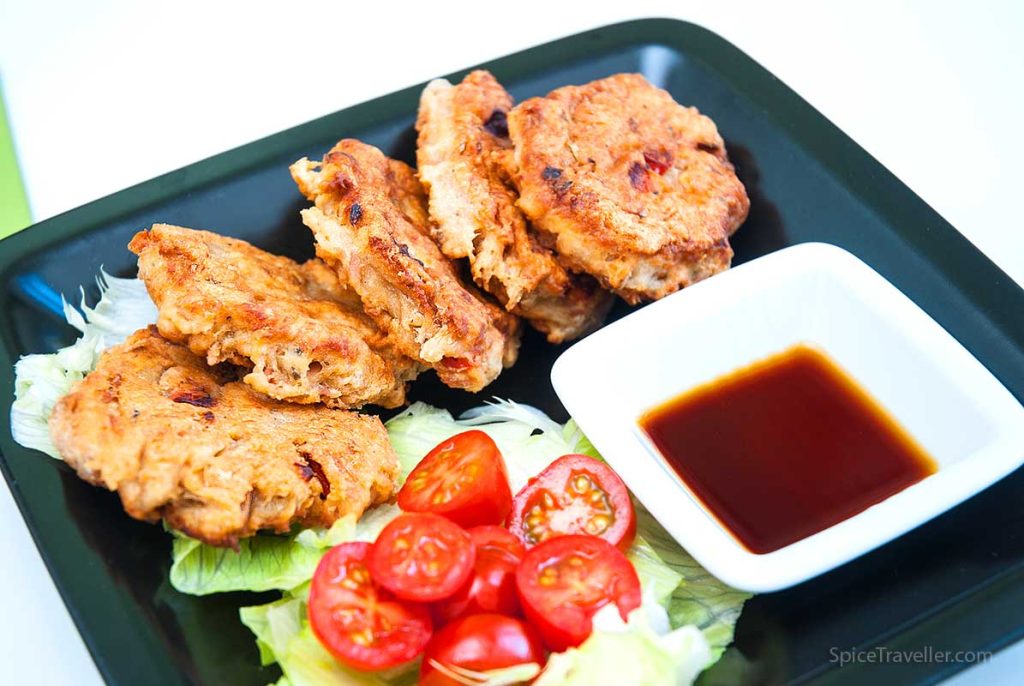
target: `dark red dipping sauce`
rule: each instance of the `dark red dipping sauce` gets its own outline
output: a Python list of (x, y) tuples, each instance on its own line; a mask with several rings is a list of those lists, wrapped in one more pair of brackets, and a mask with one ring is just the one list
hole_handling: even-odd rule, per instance
[(752, 553), (769, 553), (825, 529), (856, 514), (936, 472), (935, 462), (858, 384), (821, 351), (806, 345), (800, 345), (692, 390), (646, 412), (638, 422), (665, 460), (709, 511)]

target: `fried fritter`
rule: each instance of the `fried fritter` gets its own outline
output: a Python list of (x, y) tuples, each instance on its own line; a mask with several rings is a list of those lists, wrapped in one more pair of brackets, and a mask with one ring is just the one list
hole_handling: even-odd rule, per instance
[(389, 499), (396, 486), (398, 463), (380, 419), (317, 405), (299, 405), (271, 400), (202, 360), (183, 346), (166, 341), (150, 326), (102, 355), (95, 370), (58, 401), (50, 418), (51, 437), (64, 460), (85, 480), (118, 493), (129, 516), (149, 522), (164, 518), (172, 527), (212, 545), (233, 546), (241, 538), (265, 529), (285, 533), (292, 525), (327, 526), (346, 514), (358, 516), (369, 506)]
[(315, 234), (317, 255), (338, 271), (340, 281), (358, 294), (367, 313), (388, 330), (401, 352), (436, 370), (442, 381), (452, 387), (477, 392), (497, 377), (503, 366), (511, 366), (517, 356), (520, 333), (519, 320), (489, 301), (470, 284), (464, 284), (430, 236), (425, 197), (411, 167), (383, 155), (377, 148), (348, 138), (339, 142), (319, 164), (303, 158), (290, 167), (300, 191), (316, 205), (302, 212), (303, 221)]
[(161, 334), (172, 341), (185, 343), (211, 365), (227, 361), (250, 369), (243, 381), (276, 399), (300, 403), (323, 402), (329, 406), (355, 408), (370, 403), (392, 408), (404, 403), (406, 383), (417, 375), (420, 365), (397, 351), (388, 336), (363, 314), (358, 297), (341, 286), (334, 271), (316, 259), (300, 265), (284, 257), (269, 254), (245, 242), (204, 231), (159, 224), (136, 235), (128, 247), (139, 256), (139, 273), (159, 310), (158, 326)]
[(448, 258), (468, 258), (474, 281), (504, 304), (506, 309), (525, 318), (554, 344), (574, 338), (602, 323), (612, 299), (589, 275), (569, 273), (530, 233), (526, 220), (515, 205), (518, 195), (512, 186), (500, 158), (511, 153), (506, 117), (513, 104), (512, 98), (488, 71), (473, 71), (456, 87), (444, 80), (433, 80), (422, 93), (417, 121), (418, 140), (417, 159), (419, 177), (428, 193), (433, 236)]
[(521, 196), (517, 205), (552, 242), (562, 261), (571, 269), (590, 273), (629, 302), (655, 299), (728, 268), (733, 254), (727, 239), (747, 217), (749, 200), (727, 157), (724, 143), (713, 122), (694, 108), (683, 107), (638, 74), (621, 74), (580, 86), (569, 86), (521, 103), (509, 113), (508, 124), (515, 151), (513, 175)]

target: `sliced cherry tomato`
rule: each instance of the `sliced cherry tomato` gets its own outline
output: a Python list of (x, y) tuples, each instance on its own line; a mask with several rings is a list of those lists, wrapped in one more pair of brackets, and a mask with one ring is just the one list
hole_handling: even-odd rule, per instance
[(402, 599), (420, 602), (436, 601), (451, 596), (463, 586), (473, 572), (475, 552), (470, 535), (458, 525), (439, 515), (423, 513), (401, 515), (384, 527), (377, 539), (367, 560), (367, 565), (376, 581)]
[(476, 683), (472, 678), (472, 672), (480, 672), (532, 662), (542, 667), (545, 661), (543, 645), (535, 630), (520, 620), (495, 614), (480, 614), (462, 618), (450, 624), (436, 634), (427, 647), (421, 668), (419, 686), (462, 686), (469, 683)]
[(528, 550), (516, 574), (517, 588), (526, 619), (538, 629), (547, 648), (560, 652), (583, 642), (591, 634), (593, 614), (609, 603), (616, 604), (623, 619), (641, 603), (640, 583), (634, 568), (622, 552), (602, 539), (594, 536), (570, 535), (550, 539)]
[(515, 581), (515, 573), (525, 551), (523, 544), (506, 529), (496, 526), (481, 526), (468, 530), (477, 552), (473, 575), (453, 596), (436, 604), (433, 609), (433, 617), (438, 625), (446, 624), (458, 618), (474, 614), (493, 613), (515, 616), (519, 614), (520, 610)]
[(464, 527), (503, 523), (512, 506), (512, 496), (505, 464), (495, 442), (482, 431), (472, 430), (451, 437), (433, 448), (411, 472), (397, 496), (398, 507), (408, 512), (430, 512), (443, 515)]
[(328, 551), (321, 560), (313, 576), (308, 601), (308, 616), (313, 631), (323, 645), (340, 661), (356, 669), (367, 671), (383, 670), (408, 662), (422, 652), (431, 637), (432, 625), (429, 613), (424, 606), (395, 599), (393, 595), (374, 583), (366, 564), (371, 548), (369, 543), (353, 542), (339, 545)]
[(584, 455), (567, 455), (557, 459), (526, 485), (515, 497), (508, 523), (508, 529), (529, 547), (557, 536), (569, 534), (588, 534), (600, 537), (624, 550), (630, 546), (635, 536), (636, 526), (635, 512), (626, 486), (614, 471), (602, 462)]

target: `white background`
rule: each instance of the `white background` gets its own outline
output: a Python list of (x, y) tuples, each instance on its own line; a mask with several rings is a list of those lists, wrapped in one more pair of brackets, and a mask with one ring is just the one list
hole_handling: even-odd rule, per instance
[[(673, 16), (702, 24), (733, 42), (794, 89), (889, 168), (1019, 282), (1024, 282), (1024, 233), (1019, 206), (1022, 177), (1017, 166), (1024, 157), (1024, 2), (703, 2), (476, 2), (445, 6), (438, 2), (298, 2), (263, 12), (258, 3), (0, 0), (0, 69), (14, 138), (35, 219), (39, 220), (210, 155), (378, 95), (529, 46), (611, 22), (646, 16)], [(6, 488), (0, 486), (0, 567), (2, 680), (7, 683), (90, 684), (101, 681), (40, 560)], [(1010, 674), (1024, 670), (1024, 647), (1017, 646), (955, 680), (958, 685), (1010, 683)]]

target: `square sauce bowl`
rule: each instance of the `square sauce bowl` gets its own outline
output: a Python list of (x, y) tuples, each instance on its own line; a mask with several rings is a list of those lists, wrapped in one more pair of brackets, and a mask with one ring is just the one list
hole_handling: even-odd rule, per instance
[[(689, 287), (622, 318), (570, 347), (556, 362), (550, 375), (558, 397), (591, 441), (649, 511), (694, 558), (723, 582), (749, 592), (769, 592), (792, 586), (837, 567), (913, 529), (985, 489), (1024, 463), (1024, 407), (979, 361), (915, 303), (866, 264), (842, 248), (822, 243), (804, 243), (769, 254)], [(710, 510), (661, 455), (638, 423), (646, 412), (689, 391), (801, 344), (821, 350), (843, 371), (935, 462), (935, 472), (852, 516), (769, 553), (752, 553)]]

